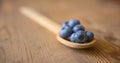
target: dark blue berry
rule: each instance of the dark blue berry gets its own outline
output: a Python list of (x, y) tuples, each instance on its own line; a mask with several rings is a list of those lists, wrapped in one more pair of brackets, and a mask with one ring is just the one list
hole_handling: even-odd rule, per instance
[(69, 20), (68, 24), (72, 29), (75, 25), (80, 24), (79, 20), (73, 19), (72, 19), (70, 20)]
[(66, 26), (62, 28), (59, 33), (60, 37), (65, 38), (63, 39), (67, 39), (72, 33), (72, 29), (70, 27)]
[(86, 37), (88, 42), (92, 41), (94, 38), (94, 34), (92, 32), (88, 31), (86, 31), (86, 36), (88, 37)]
[(84, 39), (82, 41), (83, 43), (87, 43), (88, 41), (87, 42), (88, 38), (85, 31), (84, 32)]
[(81, 25), (76, 25), (73, 27), (73, 31), (76, 32), (79, 30), (83, 30), (84, 32), (84, 27)]
[(64, 22), (63, 24), (62, 22), (62, 27), (68, 26), (68, 22)]
[(75, 36), (74, 38), (75, 34), (76, 33), (72, 33), (71, 37), (70, 35), (70, 40), (71, 42), (75, 42)]
[(80, 31), (76, 32), (74, 36), (76, 44), (77, 43), (82, 43), (84, 39), (84, 31), (78, 30)]

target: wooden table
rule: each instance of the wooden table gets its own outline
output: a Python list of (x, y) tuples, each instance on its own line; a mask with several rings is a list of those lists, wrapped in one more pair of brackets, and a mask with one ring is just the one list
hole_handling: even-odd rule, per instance
[[(0, 0), (0, 63), (120, 63), (120, 7), (119, 2), (118, 2), (112, 1), (114, 2), (109, 1), (105, 2), (101, 1), (93, 1), (73, 0), (25, 0)], [(40, 26), (39, 25), (39, 24), (24, 16), (19, 12), (19, 8), (22, 6), (26, 6), (34, 8), (38, 12), (42, 13), (55, 21), (60, 24), (63, 22), (72, 18), (77, 19), (82, 19), (81, 22), (86, 28), (86, 30), (93, 31), (97, 40), (97, 42), (93, 47), (86, 49), (73, 49), (65, 46), (60, 43), (56, 40), (56, 36), (52, 33)]]

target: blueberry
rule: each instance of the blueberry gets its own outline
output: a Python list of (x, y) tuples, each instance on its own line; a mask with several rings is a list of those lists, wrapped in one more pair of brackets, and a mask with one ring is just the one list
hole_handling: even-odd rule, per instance
[(60, 37), (65, 38), (63, 39), (67, 39), (72, 33), (72, 29), (70, 27), (66, 26), (62, 28), (59, 33)]
[(68, 22), (64, 22), (63, 24), (62, 22), (62, 27), (68, 26)]
[(74, 19), (70, 19), (72, 20), (69, 20), (68, 25), (73, 28), (75, 25), (80, 24), (79, 20)]
[(71, 29), (72, 31), (72, 28), (68, 26), (65, 26), (60, 29), (62, 30), (67, 29)]
[(83, 30), (84, 32), (84, 27), (81, 25), (76, 25), (73, 27), (73, 31), (76, 32), (79, 30)]
[(80, 30), (77, 32), (76, 33), (74, 36), (76, 44), (77, 43), (83, 43), (84, 37), (84, 31)]
[(70, 35), (70, 40), (71, 42), (75, 42), (75, 36), (74, 38), (75, 34), (76, 33), (72, 33), (71, 37)]
[(87, 42), (88, 38), (88, 35), (87, 37), (86, 32), (84, 32), (84, 39), (82, 41), (83, 43), (87, 43), (88, 41)]
[(86, 38), (88, 42), (92, 41), (94, 38), (94, 34), (92, 32), (88, 31), (86, 31), (86, 35), (87, 37)]

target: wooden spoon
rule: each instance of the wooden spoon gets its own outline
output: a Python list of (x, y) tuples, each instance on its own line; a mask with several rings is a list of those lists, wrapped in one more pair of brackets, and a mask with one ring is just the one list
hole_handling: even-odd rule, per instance
[(93, 46), (96, 41), (95, 39), (90, 42), (82, 44), (78, 43), (74, 43), (64, 39), (59, 36), (59, 31), (61, 27), (61, 26), (57, 24), (52, 20), (48, 18), (47, 17), (42, 15), (43, 14), (38, 13), (32, 9), (27, 7), (22, 7), (21, 9), (20, 7), (20, 12), (31, 19), (39, 24), (49, 30), (57, 35), (57, 40), (59, 41), (63, 44), (70, 47), (75, 48), (87, 48)]

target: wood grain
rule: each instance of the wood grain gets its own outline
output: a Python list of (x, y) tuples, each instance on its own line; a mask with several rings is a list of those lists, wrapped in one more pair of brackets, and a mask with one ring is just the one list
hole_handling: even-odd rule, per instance
[[(120, 5), (115, 2), (106, 2), (102, 3), (98, 1), (74, 0), (68, 0), (70, 1), (64, 0), (1, 0), (0, 17), (0, 63), (119, 63), (120, 61), (120, 34), (119, 29), (120, 25)], [(72, 18), (74, 18), (78, 19), (82, 18), (84, 19), (80, 22), (86, 27), (86, 30), (89, 30), (94, 32), (97, 39), (97, 43), (91, 48), (85, 49), (73, 49), (65, 46), (61, 44), (56, 40), (56, 36), (47, 30), (43, 28), (38, 24), (27, 18), (18, 12), (18, 8), (22, 6), (29, 6), (35, 9), (49, 17), (54, 20), (59, 24), (63, 22)]]

